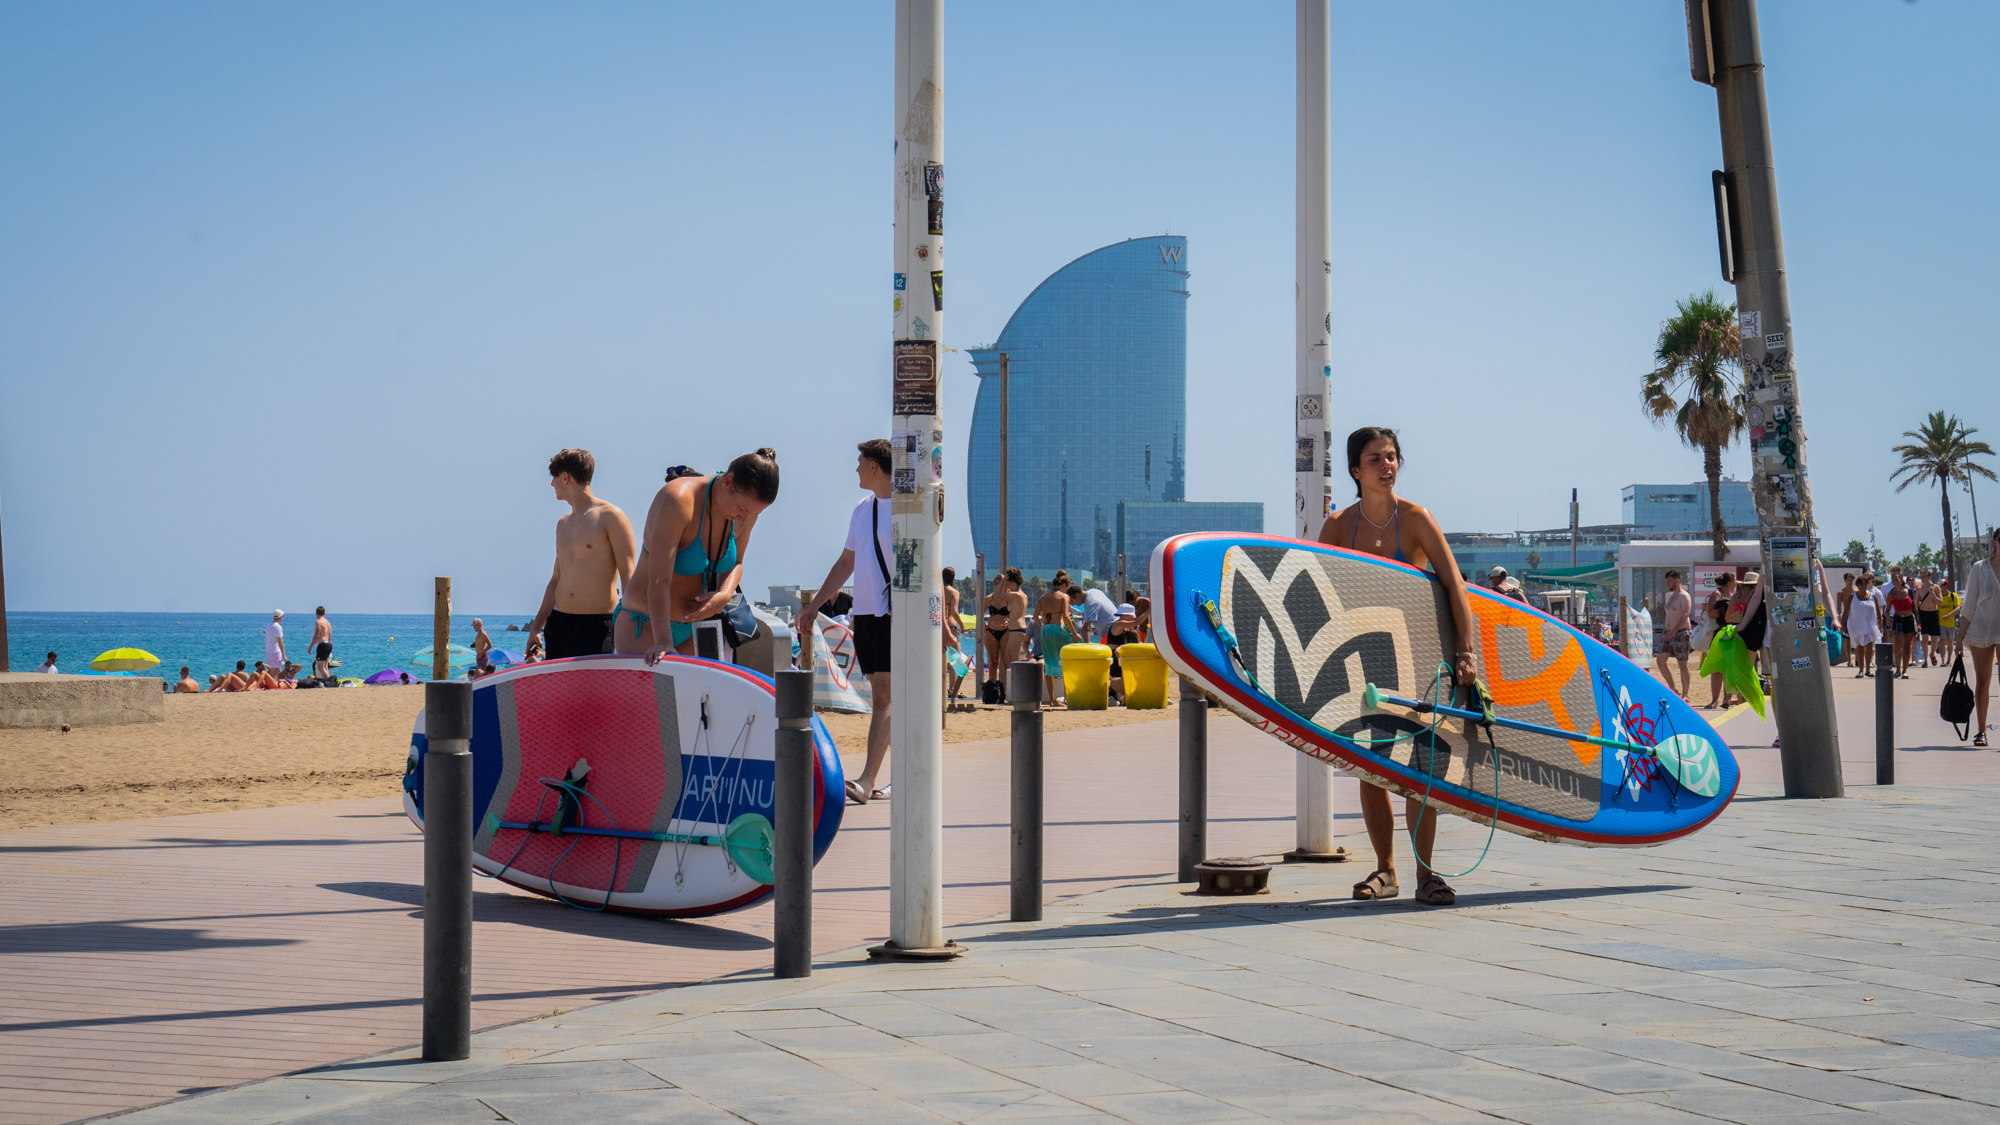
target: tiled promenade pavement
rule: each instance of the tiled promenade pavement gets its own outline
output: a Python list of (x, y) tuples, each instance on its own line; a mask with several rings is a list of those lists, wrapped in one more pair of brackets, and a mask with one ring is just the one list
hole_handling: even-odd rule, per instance
[[(1850, 801), (1775, 801), (1776, 758), (1752, 716), (1724, 726), (1747, 766), (1744, 794), (1718, 823), (1690, 840), (1636, 853), (1555, 848), (1502, 835), (1453, 910), (1346, 901), (1358, 865), (1279, 869), (1270, 897), (1204, 900), (1105, 857), (1171, 855), (1171, 823), (1131, 813), (1051, 831), (1052, 860), (1099, 876), (1050, 889), (1115, 887), (1054, 905), (1042, 925), (967, 924), (952, 932), (975, 952), (950, 966), (870, 966), (855, 949), (824, 957), (811, 981), (775, 982), (754, 971), (484, 1032), (471, 1063), (430, 1066), (397, 1057), (347, 1063), (172, 1103), (120, 1118), (121, 1122), (739, 1120), (1589, 1120), (2000, 1121), (2000, 946), (1989, 798), (2000, 797), (1995, 755), (1945, 750), (1932, 685), (1913, 680), (1898, 790), (1874, 790), (1861, 683), (1841, 689)], [(500, 926), (489, 916), (481, 938), (488, 973), (497, 944), (539, 1015), (562, 984), (587, 998), (768, 963), (765, 946), (705, 953), (594, 925)], [(1241, 788), (1218, 803), (1217, 853), (1288, 847), (1290, 834), (1289, 811), (1289, 762), (1216, 723), (1217, 779)], [(1126, 728), (1103, 744), (1052, 743), (1051, 821), (1111, 802), (1160, 803), (1145, 769), (1118, 773)], [(955, 913), (1004, 905), (1004, 833), (970, 826), (954, 854)], [(379, 952), (350, 943), (345, 957), (384, 975), (383, 996), (413, 995), (407, 964), (385, 953), (414, 939), (407, 906), (374, 917)], [(880, 885), (821, 895), (821, 934), (880, 923)], [(144, 1022), (129, 1064), (110, 1052), (88, 1056), (107, 1082), (136, 1064), (157, 1084), (176, 1041)], [(1485, 831), (1447, 819), (1440, 862), (1471, 862)], [(1006, 797), (989, 775), (947, 811), (953, 823)], [(93, 983), (57, 957), (36, 985), (49, 997)], [(244, 959), (325, 984), (326, 969), (292, 952), (266, 962), (249, 949)], [(1053, 780), (1060, 747), (1072, 745), (1088, 794)], [(0, 1064), (12, 1068), (23, 1003), (10, 995)], [(414, 1010), (374, 1002), (367, 1011), (414, 1039)], [(199, 984), (217, 1009), (244, 1004), (224, 974)], [(258, 1024), (275, 1044), (287, 1026), (309, 1041), (317, 1015)], [(873, 895), (864, 921), (827, 900)], [(10, 993), (25, 983), (18, 957), (2, 960)], [(7, 1079), (10, 1110), (35, 1086)], [(345, 1040), (318, 1046), (344, 1057), (363, 1053)], [(185, 953), (153, 962), (171, 968), (203, 960)], [(953, 776), (982, 779), (975, 754)]]

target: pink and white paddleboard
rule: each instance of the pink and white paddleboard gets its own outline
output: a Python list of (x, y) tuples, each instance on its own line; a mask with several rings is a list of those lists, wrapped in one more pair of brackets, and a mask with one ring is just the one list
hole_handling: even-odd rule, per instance
[[(473, 694), (474, 864), (480, 871), (513, 885), (585, 908), (674, 917), (711, 915), (745, 906), (770, 893), (767, 845), (773, 808), (775, 685), (771, 679), (738, 666), (673, 655), (650, 667), (638, 656), (596, 656), (527, 664), (477, 680)], [(844, 777), (832, 740), (815, 717), (815, 863), (831, 844), (844, 808)], [(404, 796), (406, 813), (422, 828), (423, 759), (428, 745), (420, 712), (413, 733)]]

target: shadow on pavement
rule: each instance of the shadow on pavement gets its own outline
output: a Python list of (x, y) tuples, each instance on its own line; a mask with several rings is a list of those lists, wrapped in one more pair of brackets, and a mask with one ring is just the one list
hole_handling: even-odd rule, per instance
[(294, 939), (268, 938), (261, 939), (213, 937), (208, 929), (166, 929), (141, 926), (129, 921), (97, 921), (35, 924), (0, 928), (0, 954), (55, 953), (153, 953), (297, 944)]
[[(549, 899), (505, 892), (474, 891), (474, 923), (526, 925), (559, 932), (673, 948), (749, 951), (771, 949), (770, 939), (693, 919), (669, 919), (576, 909)], [(317, 884), (321, 889), (372, 898), (412, 907), (411, 917), (421, 917), (423, 886), (415, 884), (373, 881)]]

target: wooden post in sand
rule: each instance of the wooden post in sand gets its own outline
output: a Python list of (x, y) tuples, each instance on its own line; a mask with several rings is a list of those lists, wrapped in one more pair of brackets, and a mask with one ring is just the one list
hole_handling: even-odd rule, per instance
[(0, 674), (10, 671), (6, 621), (6, 610), (4, 576), (4, 556), (0, 554)]
[(1630, 653), (1630, 640), (1629, 633), (1630, 625), (1628, 596), (1620, 594), (1619, 603), (1619, 616), (1617, 626), (1618, 651), (1629, 659)]
[(450, 678), (449, 667), (449, 649), (451, 602), (451, 578), (437, 576), (434, 580), (433, 680), (446, 680)]

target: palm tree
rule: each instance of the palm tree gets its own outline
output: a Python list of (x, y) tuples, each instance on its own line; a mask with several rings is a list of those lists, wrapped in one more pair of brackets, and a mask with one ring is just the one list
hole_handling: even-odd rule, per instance
[(1997, 480), (1993, 471), (1970, 460), (1972, 456), (1993, 455), (1994, 451), (1987, 442), (1969, 440), (1977, 429), (1965, 426), (1956, 415), (1948, 416), (1941, 410), (1929, 414), (1920, 428), (1903, 434), (1915, 441), (1893, 447), (1892, 451), (1900, 456), (1902, 464), (1892, 475), (1899, 493), (1913, 483), (1935, 483), (1940, 487), (1947, 573), (1956, 589), (1958, 582), (1948, 486), (1955, 481), (1969, 484), (1974, 474)]
[(1677, 302), (1677, 313), (1662, 325), (1656, 347), (1656, 369), (1642, 377), (1642, 406), (1655, 425), (1670, 422), (1685, 444), (1702, 451), (1710, 501), (1714, 561), (1727, 559), (1726, 534), (1720, 500), (1721, 452), (1741, 434), (1745, 425), (1745, 400), (1740, 381), (1740, 343), (1736, 307), (1719, 300), (1712, 289)]

